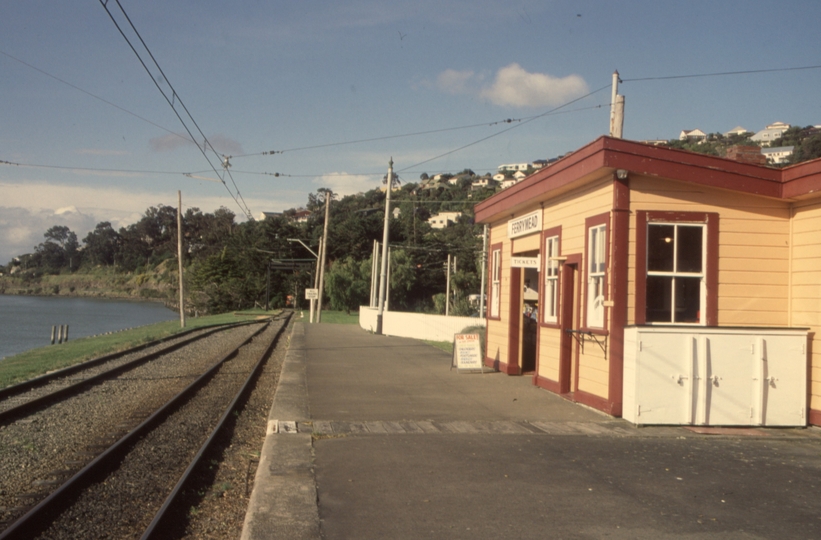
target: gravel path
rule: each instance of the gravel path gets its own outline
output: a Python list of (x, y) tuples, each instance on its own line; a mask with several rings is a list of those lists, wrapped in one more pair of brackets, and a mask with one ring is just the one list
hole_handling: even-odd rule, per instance
[(34, 492), (50, 492), (49, 488), (38, 483), (54, 478), (53, 471), (60, 469), (77, 470), (102, 450), (95, 446), (137, 425), (152, 411), (182, 389), (222, 355), (236, 346), (258, 329), (260, 325), (249, 325), (213, 335), (134, 369), (114, 379), (96, 386), (81, 395), (69, 399), (6, 426), (0, 426), (0, 519), (11, 519), (20, 513), (20, 507), (40, 499), (27, 500), (21, 496)]

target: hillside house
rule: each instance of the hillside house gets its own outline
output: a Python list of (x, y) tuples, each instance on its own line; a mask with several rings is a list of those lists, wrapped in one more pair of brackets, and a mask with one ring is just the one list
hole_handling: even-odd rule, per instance
[(769, 125), (764, 129), (757, 132), (750, 137), (751, 140), (760, 144), (763, 146), (769, 146), (773, 140), (775, 140), (781, 137), (785, 131), (791, 127), (790, 125), (782, 122), (776, 122)]
[(530, 163), (519, 163), (515, 164), (509, 164), (499, 165), (497, 168), (498, 172), (504, 173), (505, 172), (509, 172), (522, 171), (526, 170), (530, 167)]
[(702, 130), (698, 129), (692, 130), (684, 130), (680, 132), (679, 140), (685, 141), (683, 140), (695, 141), (701, 141), (706, 139), (706, 134)]
[(471, 184), (471, 190), (474, 190), (490, 188), (491, 189), (495, 187), (498, 183), (495, 178), (496, 177), (491, 178), (491, 177), (484, 176), (475, 179)]
[(505, 178), (501, 183), (501, 189), (506, 189), (518, 183), (518, 180), (514, 178)]
[(746, 129), (741, 126), (736, 126), (736, 127), (728, 131), (723, 134), (725, 137), (729, 137), (735, 135), (742, 135), (749, 132)]
[(476, 222), (489, 225), (488, 311), (485, 363), (511, 375), (528, 375), (537, 386), (638, 424), (761, 425), (821, 425), (821, 236), (821, 159), (779, 169), (603, 136), (513, 186), (475, 205)]
[(433, 229), (442, 229), (447, 227), (451, 224), (455, 223), (462, 214), (461, 212), (440, 212), (430, 217), (427, 221)]
[(787, 162), (794, 151), (794, 146), (784, 146), (780, 147), (763, 148), (761, 152), (770, 164), (782, 164)]
[(312, 212), (306, 209), (298, 209), (293, 216), (293, 221), (300, 223), (307, 223), (309, 219), (312, 214)]

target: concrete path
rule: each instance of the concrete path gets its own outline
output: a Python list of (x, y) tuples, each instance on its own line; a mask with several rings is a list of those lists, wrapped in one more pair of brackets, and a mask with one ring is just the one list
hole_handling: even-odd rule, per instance
[(529, 378), (498, 374), (460, 374), (450, 368), (450, 355), (415, 340), (377, 336), (347, 325), (311, 325), (297, 323), (269, 419), (269, 427), (242, 537), (246, 539), (463, 538), (732, 538), (821, 538), (821, 437), (818, 430), (721, 430), (722, 435), (703, 435), (678, 427), (636, 429), (628, 423), (574, 404), (532, 385)]

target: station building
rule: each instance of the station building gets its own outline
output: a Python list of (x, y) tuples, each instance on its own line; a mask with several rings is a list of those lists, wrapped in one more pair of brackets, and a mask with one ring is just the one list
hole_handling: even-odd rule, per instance
[(475, 206), (476, 221), (489, 226), (486, 364), (510, 375), (529, 375), (535, 385), (608, 413), (641, 424), (788, 425), (821, 424), (821, 159), (781, 169), (607, 137), (602, 137)]

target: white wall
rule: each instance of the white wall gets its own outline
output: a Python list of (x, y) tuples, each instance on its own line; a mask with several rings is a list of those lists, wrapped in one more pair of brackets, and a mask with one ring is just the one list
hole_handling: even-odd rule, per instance
[[(485, 319), (474, 317), (449, 317), (418, 313), (396, 312), (384, 311), (383, 316), (383, 334), (392, 336), (405, 337), (435, 341), (443, 341), (452, 342), (454, 334), (459, 333), (467, 326), (486, 326)], [(374, 332), (376, 327), (378, 309), (360, 305), (359, 314), (359, 323), (363, 329)]]

